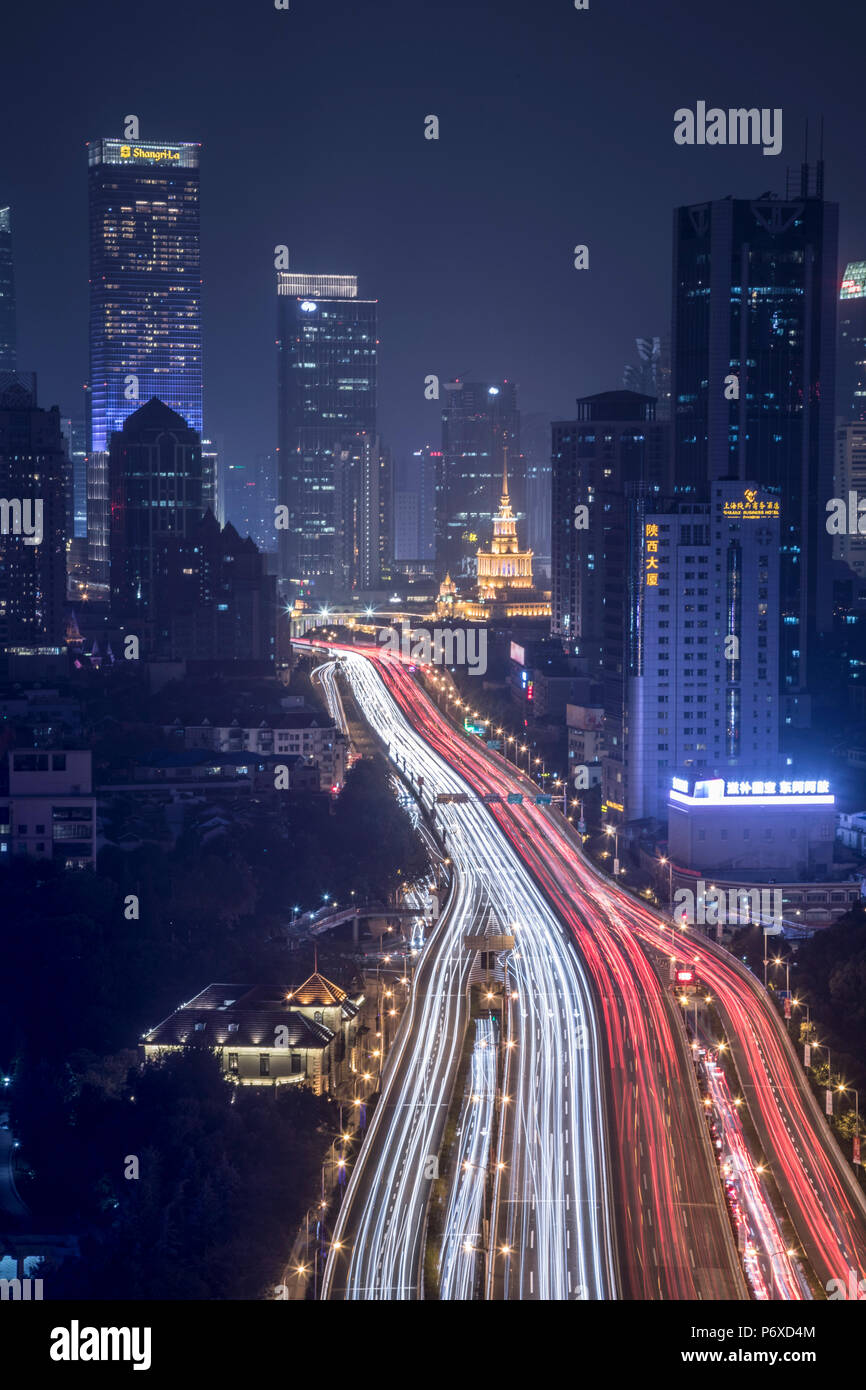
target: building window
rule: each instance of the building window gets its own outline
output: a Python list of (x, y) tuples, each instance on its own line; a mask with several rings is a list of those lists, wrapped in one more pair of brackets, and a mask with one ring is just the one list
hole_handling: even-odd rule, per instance
[(270, 1076), (270, 1058), (268, 1053), (260, 1054), (260, 1076)]
[(296, 1075), (303, 1073), (303, 1056), (299, 1053), (291, 1053), (291, 1073)]
[(228, 1071), (230, 1074), (237, 1075), (238, 1071), (238, 1052), (228, 1052)]

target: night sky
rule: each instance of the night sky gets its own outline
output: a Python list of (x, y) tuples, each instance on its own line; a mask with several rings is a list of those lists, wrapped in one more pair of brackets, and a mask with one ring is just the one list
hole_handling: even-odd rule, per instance
[[(400, 452), (440, 439), (439, 404), (423, 400), (424, 375), (517, 379), (522, 410), (569, 417), (576, 395), (618, 387), (636, 335), (669, 331), (672, 209), (711, 197), (784, 193), (786, 166), (800, 164), (805, 118), (825, 117), (826, 194), (841, 203), (840, 261), (866, 257), (866, 108), (863, 103), (866, 8), (844, 0), (702, 0), (590, 0), (590, 11), (577, 12), (571, 0), (475, 2), (292, 0), (289, 12), (274, 10), (272, 0), (171, 1), (128, 6), (87, 0), (8, 8), (3, 23), (0, 201), (14, 208), (20, 367), (38, 370), (40, 403), (81, 414), (88, 367), (86, 140), (121, 133), (124, 114), (139, 115), (142, 140), (201, 140), (206, 432), (221, 442), (228, 463), (275, 447), (275, 243), (288, 243), (293, 271), (357, 273), (361, 296), (380, 299), (380, 432)], [(784, 108), (784, 147), (775, 159), (754, 148), (682, 148), (673, 143), (673, 110), (704, 99), (709, 105)], [(590, 245), (590, 271), (573, 270), (574, 244)], [(424, 116), (440, 116), (440, 141), (424, 140)]]

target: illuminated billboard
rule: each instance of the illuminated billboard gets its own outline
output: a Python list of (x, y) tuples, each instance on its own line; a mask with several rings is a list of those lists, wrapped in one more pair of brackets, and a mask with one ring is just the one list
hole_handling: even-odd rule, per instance
[(673, 777), (669, 796), (670, 802), (691, 806), (730, 806), (759, 805), (770, 806), (793, 805), (815, 805), (832, 806), (836, 803), (827, 779), (781, 779), (727, 780), (721, 777), (691, 782), (687, 779)]
[(726, 499), (723, 504), (723, 515), (728, 518), (740, 520), (769, 520), (778, 519), (780, 515), (780, 503), (778, 499), (772, 498), (759, 498), (756, 489), (745, 489), (741, 499)]

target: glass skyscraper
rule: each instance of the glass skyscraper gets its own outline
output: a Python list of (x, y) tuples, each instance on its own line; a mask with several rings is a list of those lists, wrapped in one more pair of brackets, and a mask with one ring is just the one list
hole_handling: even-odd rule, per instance
[(278, 272), (278, 469), (277, 504), (288, 507), (289, 526), (278, 531), (280, 578), (312, 581), (323, 595), (342, 591), (351, 580), (345, 572), (344, 555), (355, 545), (354, 503), (350, 515), (345, 513), (358, 489), (346, 483), (346, 464), (354, 459), (360, 469), (376, 434), (377, 366), (377, 300), (359, 300), (355, 275), (309, 275)]
[(90, 229), (90, 333), (89, 450), (105, 452), (112, 432), (120, 430), (127, 417), (154, 396), (178, 413), (196, 433), (202, 433), (202, 350), (199, 193), (199, 143), (164, 144), (106, 138), (88, 143)]
[(866, 260), (847, 264), (842, 281), (839, 297), (839, 347), (837, 413), (843, 422), (849, 423), (866, 421)]
[(820, 634), (831, 631), (832, 598), (825, 502), (832, 496), (834, 430), (836, 271), (838, 206), (823, 199), (823, 172), (820, 163), (813, 180), (805, 166), (798, 195), (784, 198), (765, 195), (753, 200), (728, 198), (677, 209), (674, 216), (673, 364), (674, 484), (677, 494), (707, 500), (712, 482), (723, 478), (750, 479), (781, 498), (780, 678), (786, 723), (805, 726), (811, 721), (809, 689), (819, 674), (814, 654)]
[(17, 367), (15, 301), (13, 265), (11, 211), (11, 207), (0, 207), (0, 370), (15, 371)]

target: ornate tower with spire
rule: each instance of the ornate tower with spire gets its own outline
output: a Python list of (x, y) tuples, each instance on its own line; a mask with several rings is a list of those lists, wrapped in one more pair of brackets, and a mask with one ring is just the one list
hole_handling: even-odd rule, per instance
[(493, 517), (493, 539), (489, 551), (479, 550), (477, 554), (477, 573), (479, 598), (493, 600), (506, 597), (512, 591), (533, 589), (532, 550), (520, 550), (516, 522), (509, 497), (506, 448), (504, 455), (502, 492), (499, 511)]

